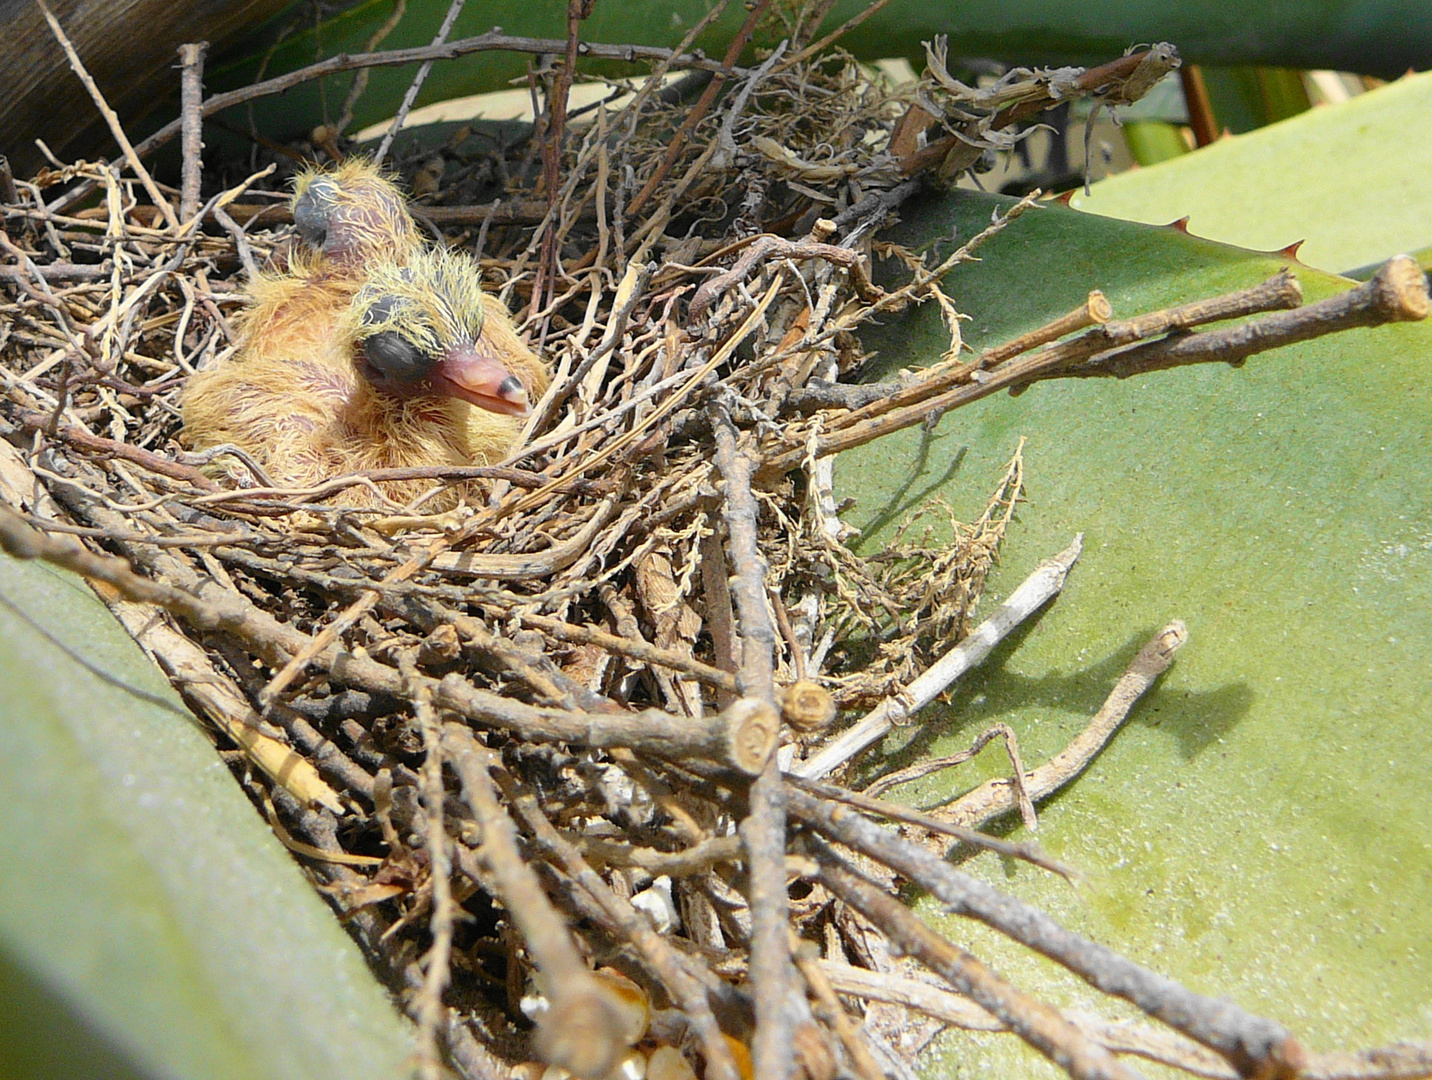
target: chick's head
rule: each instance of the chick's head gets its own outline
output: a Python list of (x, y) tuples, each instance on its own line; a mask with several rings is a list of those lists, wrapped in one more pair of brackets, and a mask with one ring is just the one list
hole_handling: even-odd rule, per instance
[(299, 238), (334, 267), (346, 271), (359, 271), (373, 259), (405, 261), (422, 243), (402, 192), (369, 161), (351, 158), (335, 168), (324, 171), (312, 169), (297, 176), (291, 207)]
[(538, 361), (518, 342), (519, 355), (504, 343), (518, 340), (507, 322), (499, 304), (482, 292), (477, 264), (468, 256), (442, 251), (417, 252), (405, 266), (387, 262), (373, 267), (352, 302), (344, 328), (354, 343), (354, 359), (359, 371), (377, 391), (396, 400), (424, 396), (455, 398), (496, 413), (521, 417), (528, 411), (528, 388), (518, 371), (536, 383), (527, 369)]

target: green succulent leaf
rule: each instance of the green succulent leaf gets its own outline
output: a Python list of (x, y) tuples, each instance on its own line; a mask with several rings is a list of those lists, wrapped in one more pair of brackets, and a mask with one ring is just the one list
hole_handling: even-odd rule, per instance
[[(838, 457), (835, 478), (868, 553), (916, 508), (941, 495), (968, 521), (1023, 435), (1029, 488), (989, 596), (1006, 595), (1033, 566), (1084, 532), (1084, 552), (1059, 600), (937, 708), (886, 742), (886, 761), (955, 752), (995, 720), (1014, 726), (1028, 767), (1055, 753), (1084, 725), (1145, 639), (1175, 616), (1187, 621), (1191, 637), (1168, 674), (1086, 775), (1044, 809), (1039, 842), (1089, 875), (1077, 891), (1035, 870), (981, 856), (972, 865), (1097, 939), (1193, 986), (1284, 1022), (1314, 1050), (1377, 1044), (1432, 1032), (1432, 915), (1424, 901), (1432, 886), (1432, 802), (1426, 798), (1425, 763), (1432, 755), (1432, 670), (1423, 653), (1432, 631), (1432, 397), (1426, 377), (1432, 327), (1425, 323), (1352, 331), (1253, 357), (1240, 371), (1214, 365), (1129, 379), (1051, 382), (955, 411), (930, 432), (907, 431)], [(1179, 233), (1051, 206), (1028, 213), (945, 279), (975, 348), (1005, 340), (1069, 310), (1097, 286), (1124, 316), (1258, 282), (1288, 262)], [(977, 232), (1008, 199), (961, 192), (907, 211), (894, 240), (917, 246)], [(963, 927), (958, 932), (1006, 974), (1064, 1003), (1108, 1011), (1089, 988), (994, 936)], [(937, 312), (926, 308), (866, 336), (887, 369), (927, 363), (949, 345)], [(959, 1036), (959, 1063), (931, 1064), (934, 1075), (1053, 1075), (1008, 1041)], [(974, 774), (930, 778), (891, 797), (930, 806), (1008, 768), (996, 750), (986, 750)], [(1295, 265), (1309, 301), (1349, 287), (1348, 281)]]
[(1199, 151), (1142, 171), (1122, 174), (1096, 185), (1090, 196), (1076, 194), (1071, 205), (1097, 213), (1156, 225), (1189, 216), (1189, 228), (1198, 235), (1245, 247), (1272, 250), (1303, 240), (1298, 257), (1312, 265), (1339, 272), (1432, 245), (1432, 221), (1425, 179), (1432, 171), (1432, 141), (1408, 136), (1425, 128), (1432, 106), (1432, 73), (1408, 77), (1340, 104), (1320, 107), (1248, 134), (1221, 140)]
[(0, 801), (5, 807), (0, 839), (0, 1075), (21, 1080), (181, 1080), (245, 1080), (274, 1077), (388, 1080), (400, 1074), (411, 1047), (403, 1025), (348, 938), (245, 799), (191, 715), (152, 664), (82, 582), (47, 567), (0, 558)]
[[(1417, 0), (1295, 0), (1275, 5), (1230, 5), (1214, 0), (1176, 0), (1155, 6), (1135, 0), (1024, 0), (975, 6), (960, 0), (896, 0), (844, 37), (842, 44), (863, 59), (910, 55), (923, 63), (922, 42), (947, 33), (952, 55), (992, 58), (1013, 64), (1105, 63), (1136, 43), (1168, 40), (1179, 46), (1186, 63), (1346, 69), (1388, 77), (1432, 63), (1432, 26)], [(308, 3), (295, 5), (234, 51), (234, 58), (209, 72), (211, 90), (248, 86), (261, 70), (268, 76), (295, 70), (328, 56), (361, 52), (393, 12), (391, 0), (363, 0), (314, 25)], [(580, 29), (584, 41), (674, 47), (712, 8), (711, 0), (625, 0), (599, 3)], [(286, 140), (305, 135), (314, 125), (338, 118), (355, 74), (347, 72), (252, 105), (257, 129), (268, 138)], [(422, 104), (524, 84), (530, 57), (517, 53), (487, 52), (435, 65), (417, 101)], [(482, 34), (497, 26), (512, 35), (562, 39), (566, 33), (565, 5), (524, 0), (491, 0), (466, 6), (450, 34), (450, 41)], [(394, 115), (411, 81), (414, 67), (375, 69), (356, 107), (351, 131)], [(393, 49), (429, 45), (448, 10), (449, 0), (409, 0), (404, 17), (379, 47)], [(749, 14), (745, 5), (732, 3), (695, 43), (719, 58)], [(759, 21), (755, 45), (771, 47), (789, 32), (779, 13), (787, 5), (773, 5), (774, 13)], [(822, 26), (831, 30), (868, 6), (865, 0), (841, 0)], [(583, 61), (583, 72), (616, 72), (620, 68)], [(248, 106), (232, 113), (232, 123), (248, 127)]]

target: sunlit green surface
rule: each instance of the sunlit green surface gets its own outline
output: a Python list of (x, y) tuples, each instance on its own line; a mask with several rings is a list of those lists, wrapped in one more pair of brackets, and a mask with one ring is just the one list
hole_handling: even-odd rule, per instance
[(45, 567), (0, 557), (0, 803), (6, 808), (0, 832), (0, 1073), (7, 1080), (330, 1078), (386, 1080), (400, 1075), (409, 1047), (403, 1027), (354, 946), (244, 798), (224, 766), (162, 677), (83, 583)]
[(1095, 185), (1089, 197), (1077, 192), (1072, 205), (1097, 213), (1157, 225), (1187, 216), (1193, 233), (1243, 247), (1271, 250), (1304, 240), (1298, 256), (1308, 264), (1339, 272), (1432, 245), (1432, 218), (1426, 180), (1432, 169), (1432, 140), (1413, 134), (1427, 131), (1432, 112), (1431, 73), (1404, 79), (1341, 104), (1316, 108), (1286, 121), (1208, 147), (1144, 171), (1121, 174)]
[[(1425, 774), (1432, 752), (1432, 671), (1425, 654), (1432, 627), (1432, 401), (1426, 378), (1432, 328), (1424, 324), (1349, 333), (1254, 358), (1239, 372), (1220, 365), (1129, 380), (1045, 383), (1018, 398), (996, 397), (946, 417), (923, 448), (917, 430), (890, 437), (837, 460), (838, 494), (860, 500), (846, 520), (865, 529), (870, 551), (908, 511), (938, 491), (970, 519), (1022, 435), (1028, 435), (1029, 503), (1021, 509), (990, 599), (1006, 595), (1035, 564), (1085, 532), (1085, 551), (1060, 599), (916, 731), (896, 732), (887, 745), (898, 761), (963, 748), (987, 723), (1006, 719), (1020, 734), (1026, 765), (1044, 760), (1079, 730), (1145, 639), (1173, 616), (1185, 619), (1192, 638), (1159, 688), (1083, 779), (1044, 809), (1041, 843), (1089, 874), (1079, 891), (1037, 872), (981, 857), (974, 869), (1048, 908), (1070, 925), (1194, 986), (1285, 1022), (1315, 1051), (1432, 1035), (1432, 805)], [(1101, 286), (1124, 315), (1251, 283), (1272, 274), (1280, 262), (1154, 229), (1054, 207), (1028, 214), (947, 280), (975, 345), (1001, 340), (1073, 307), (1088, 287)], [(1043, 1075), (1010, 1039), (950, 1035), (927, 1071), (934, 1076)], [(1095, 1002), (1092, 990), (963, 922), (949, 927), (1013, 977), (1063, 1003)], [(867, 336), (892, 367), (930, 360), (949, 344), (931, 309)], [(991, 198), (961, 194), (954, 203), (907, 212), (902, 240), (947, 234), (952, 220), (966, 238), (988, 221)], [(927, 805), (1005, 767), (992, 747), (974, 772), (906, 787), (899, 795)], [(1310, 300), (1348, 284), (1301, 268)]]

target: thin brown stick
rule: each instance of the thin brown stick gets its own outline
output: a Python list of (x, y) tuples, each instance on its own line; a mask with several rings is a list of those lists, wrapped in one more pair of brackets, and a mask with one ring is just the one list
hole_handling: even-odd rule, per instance
[(587, 891), (641, 952), (673, 997), (681, 1004), (700, 1038), (708, 1075), (726, 1080), (737, 1080), (737, 1068), (708, 1003), (705, 988), (688, 974), (670, 944), (629, 903), (623, 902), (588, 864), (578, 849), (561, 835), (548, 819), (530, 790), (519, 786), (509, 777), (499, 776), (511, 804), (541, 846), (560, 860), (567, 874)]
[[(397, 135), (401, 130), (420, 90), (432, 68), (435, 60), (427, 60), (422, 63), (415, 75), (391, 124), (382, 139), (373, 159), (375, 167), (382, 164)], [(431, 47), (437, 47), (444, 44), (466, 0), (452, 0), (437, 33), (431, 43)]]
[(602, 631), (593, 627), (570, 624), (551, 617), (522, 612), (517, 615), (523, 624), (542, 631), (560, 640), (576, 643), (596, 645), (610, 652), (644, 662), (688, 674), (706, 684), (733, 694), (739, 692), (735, 675), (699, 661), (692, 656), (657, 647), (647, 642)]
[(196, 215), (200, 206), (202, 170), (202, 90), (205, 54), (208, 47), (207, 41), (180, 45), (178, 51), (181, 69), (182, 176), (179, 215), (181, 220), (188, 221)]
[(426, 836), (432, 904), (428, 927), (433, 940), (423, 960), (424, 979), (414, 1004), (418, 1016), (417, 1035), (418, 1072), (422, 1080), (440, 1080), (444, 1072), (438, 1046), (437, 1033), (444, 1016), (443, 995), (451, 979), (451, 953), (457, 908), (452, 895), (450, 843), (444, 823), (443, 746), (441, 725), (433, 705), (431, 687), (420, 682), (412, 653), (405, 652), (399, 655), (399, 666), (406, 681), (425, 750), (420, 775), (420, 788), (426, 820)]
[(1076, 875), (1072, 868), (1046, 856), (1030, 845), (1014, 843), (943, 821), (938, 818), (906, 806), (885, 801), (861, 792), (852, 791), (817, 781), (788, 776), (788, 781), (817, 796), (852, 806), (868, 814), (920, 827), (937, 834), (950, 836), (974, 847), (1025, 861), (1058, 874), (1072, 881)]
[(851, 17), (829, 34), (787, 58), (778, 70), (783, 70), (801, 63), (818, 54), (847, 33), (890, 4), (893, 0), (873, 0), (866, 8)]
[[(771, 758), (779, 728), (779, 714), (773, 705), (742, 698), (724, 713), (694, 720), (653, 710), (613, 714), (533, 707), (474, 687), (456, 675), (438, 681), (421, 675), (405, 681), (398, 672), (362, 654), (349, 653), (330, 647), (315, 654), (314, 661), (338, 679), (369, 690), (402, 698), (412, 683), (430, 687), (435, 704), (477, 721), (520, 731), (528, 740), (605, 747), (624, 747), (670, 760), (696, 759), (714, 761), (748, 776), (757, 774)], [(35, 531), (8, 507), (0, 506), (0, 547), (19, 559), (41, 558), (86, 577), (108, 583), (129, 598), (158, 605), (177, 614), (197, 630), (236, 634), (270, 664), (279, 664), (311, 649), (313, 639), (261, 611), (240, 595), (170, 564), (170, 574), (192, 581), (193, 592), (138, 576), (123, 559), (95, 554)]]
[(663, 158), (646, 182), (629, 203), (626, 212), (627, 216), (634, 219), (655, 193), (674, 165), (687, 139), (707, 113), (728, 78), (735, 69), (737, 60), (749, 41), (771, 0), (758, 0), (750, 6), (748, 17), (730, 43), (721, 63), (715, 70), (715, 75), (670, 140)]
[[(1004, 390), (1021, 390), (1040, 380), (1077, 375), (1098, 375), (1114, 373), (1085, 365), (1092, 356), (1159, 334), (1176, 332), (1207, 323), (1297, 305), (1302, 293), (1295, 279), (1285, 271), (1259, 285), (1225, 295), (1098, 326), (1079, 337), (1000, 364), (989, 371), (972, 366), (961, 373), (966, 380), (945, 391), (898, 408), (868, 407), (833, 421), (834, 430), (818, 437), (816, 454), (823, 455), (853, 448), (902, 428), (925, 422), (930, 415), (949, 411)], [(1306, 338), (1344, 328), (1321, 315), (1299, 316), (1319, 304), (1289, 314)], [(792, 449), (774, 458), (772, 465), (790, 469), (807, 451)], [(1134, 360), (1118, 368), (1122, 377), (1157, 368), (1158, 356), (1141, 366)], [(1248, 332), (1257, 352), (1287, 341), (1268, 341), (1255, 332)], [(1207, 362), (1224, 357), (1206, 356), (1162, 363), (1166, 367), (1186, 363)], [(1364, 321), (1346, 325), (1368, 325)]]
[(550, 1007), (537, 1018), (537, 1049), (544, 1060), (581, 1076), (606, 1076), (626, 1050), (622, 1009), (605, 986), (591, 975), (573, 943), (567, 925), (549, 901), (537, 877), (520, 850), (516, 828), (501, 805), (490, 770), (498, 763), (468, 730), (452, 723), (443, 727), (442, 741), (482, 834), (481, 859), (490, 873), (492, 885), (525, 943)]
[(560, 167), (570, 91), (574, 75), (580, 40), (580, 23), (588, 16), (593, 0), (567, 0), (567, 31), (562, 63), (558, 68), (548, 101), (545, 127), (542, 132), (543, 184), (548, 206), (547, 219), (552, 226), (544, 230), (532, 292), (531, 308), (533, 312), (541, 310), (544, 295), (548, 295), (556, 288), (557, 266), (556, 230), (553, 214), (560, 200)]
[[(787, 936), (789, 914), (784, 861), (786, 848), (785, 789), (774, 756), (750, 787), (748, 815), (738, 828), (748, 856), (749, 899), (752, 926), (750, 964), (757, 1024), (753, 1047), (756, 1075), (783, 1080), (794, 1072), (793, 1035), (795, 1021), (788, 1002), (795, 983)], [(742, 692), (774, 707), (774, 657), (776, 633), (767, 608), (765, 578), (768, 566), (759, 549), (757, 504), (750, 488), (754, 464), (738, 450), (736, 429), (723, 409), (713, 414), (717, 467), (724, 480), (723, 512), (732, 567), (731, 589), (740, 626), (741, 658), (737, 681)]]
[[(1135, 703), (1149, 690), (1171, 663), (1177, 650), (1187, 641), (1187, 628), (1178, 620), (1168, 624), (1147, 642), (1118, 681), (1099, 710), (1082, 732), (1054, 757), (1025, 776), (1024, 784), (1030, 798), (1042, 800), (1066, 785), (1086, 769), (1122, 724)], [(938, 812), (939, 817), (967, 828), (976, 828), (1014, 808), (1017, 800), (1009, 780), (997, 779), (985, 783)]]
[(910, 843), (844, 807), (818, 800), (794, 788), (787, 793), (791, 813), (824, 835), (895, 870), (928, 891), (954, 914), (976, 919), (1065, 967), (1103, 992), (1123, 999), (1225, 1057), (1243, 1075), (1289, 1080), (1297, 1075), (1307, 1053), (1279, 1023), (1249, 1014), (1228, 1001), (1204, 997), (1065, 928), (1041, 910), (998, 891), (986, 883), (961, 872), (921, 846)]
[(998, 610), (908, 686), (901, 699), (888, 699), (810, 758), (792, 765), (791, 774), (804, 778), (815, 779), (829, 774), (889, 732), (897, 722), (931, 702), (964, 674), (979, 664), (1000, 641), (1060, 592), (1070, 570), (1082, 550), (1082, 533), (1064, 552), (1040, 563), (1003, 603)]
[(1110, 376), (1118, 378), (1199, 363), (1225, 362), (1236, 366), (1257, 353), (1344, 330), (1426, 319), (1430, 310), (1427, 277), (1412, 257), (1400, 254), (1387, 262), (1368, 282), (1339, 295), (1289, 312), (1277, 313), (1224, 330), (1164, 338), (1118, 352), (1095, 356), (1068, 372), (1077, 376)]
[(881, 927), (896, 947), (915, 958), (1003, 1022), (1010, 1030), (1077, 1080), (1136, 1080), (1140, 1076), (1068, 1022), (1055, 1008), (1027, 996), (986, 967), (980, 960), (936, 934), (916, 918), (898, 899), (857, 874), (830, 847), (817, 847), (819, 857), (817, 879), (839, 897)]
[[(70, 40), (44, 0), (34, 0), (64, 52), (72, 68), (88, 92), (109, 127), (129, 166), (142, 183), (154, 204), (162, 213), (169, 228), (177, 234), (179, 223), (170, 204), (160, 191), (131, 144), (117, 115), (110, 107), (84, 65)], [(176, 122), (182, 128), (183, 120)]]
[(1349, 1052), (1334, 1052), (1312, 1055), (1302, 1075), (1309, 1080), (1422, 1080), (1432, 1076), (1432, 1043), (1425, 1041), (1404, 1041), (1385, 1047), (1372, 1050)]

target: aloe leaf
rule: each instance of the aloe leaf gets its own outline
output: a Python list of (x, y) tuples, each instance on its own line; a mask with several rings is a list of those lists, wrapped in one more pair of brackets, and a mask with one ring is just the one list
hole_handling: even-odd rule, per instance
[[(1037, 871), (981, 855), (972, 866), (1097, 939), (1190, 985), (1286, 1023), (1314, 1051), (1432, 1035), (1432, 908), (1432, 801), (1426, 797), (1425, 763), (1432, 758), (1432, 671), (1424, 652), (1432, 631), (1432, 397), (1425, 374), (1432, 327), (1424, 323), (1348, 332), (1254, 357), (1240, 370), (1211, 366), (1130, 379), (1051, 382), (955, 411), (931, 433), (899, 433), (836, 459), (837, 494), (858, 499), (846, 520), (865, 531), (864, 551), (876, 550), (898, 522), (938, 495), (968, 521), (1023, 435), (1030, 486), (991, 588), (991, 603), (1082, 530), (1086, 545), (1061, 597), (1024, 633), (915, 726), (890, 737), (884, 751), (893, 764), (962, 748), (997, 719), (1016, 728), (1027, 767), (1057, 752), (1086, 722), (1145, 639), (1174, 616), (1186, 620), (1191, 638), (1162, 682), (1086, 774), (1043, 809), (1039, 842), (1089, 876), (1077, 891)], [(1118, 313), (1129, 314), (1261, 281), (1287, 262), (1158, 228), (1049, 207), (1026, 215), (945, 280), (976, 347), (1007, 339), (1077, 305), (1089, 288), (1104, 288)], [(1062, 1004), (1114, 1012), (1086, 986), (1008, 943), (962, 924), (956, 932), (1005, 974)], [(1006, 199), (961, 192), (907, 211), (894, 239), (913, 245), (977, 231)], [(930, 1075), (1054, 1075), (1007, 1039), (953, 1035)], [(865, 337), (889, 368), (929, 362), (949, 345), (937, 312), (925, 308)], [(929, 806), (1008, 768), (996, 749), (984, 751), (973, 774), (939, 776), (896, 791), (890, 797)], [(1350, 284), (1299, 265), (1297, 273), (1311, 301)]]
[(154, 667), (82, 582), (50, 568), (0, 557), (0, 669), (6, 690), (0, 703), (0, 930), (0, 1074), (6, 1077), (241, 1080), (252, 1078), (389, 1078), (400, 1075), (410, 1046), (404, 1027), (343, 931), (246, 800), (189, 713)]
[[(1176, 0), (1155, 6), (1135, 0), (1034, 0), (973, 6), (960, 0), (897, 0), (855, 29), (841, 42), (861, 59), (923, 55), (921, 42), (948, 33), (952, 55), (987, 57), (1017, 64), (1095, 64), (1107, 61), (1135, 43), (1168, 40), (1178, 45), (1187, 63), (1339, 69), (1391, 77), (1432, 62), (1432, 24), (1411, 0), (1293, 0), (1275, 5), (1231, 6), (1218, 0)], [(313, 27), (306, 4), (295, 6), (235, 51), (237, 58), (210, 70), (209, 83), (215, 91), (249, 85), (261, 66), (269, 77), (342, 52), (360, 52), (394, 9), (389, 0), (364, 0)], [(711, 9), (708, 0), (628, 0), (598, 3), (582, 27), (582, 38), (598, 42), (674, 46)], [(252, 105), (258, 130), (268, 138), (284, 140), (302, 136), (318, 123), (337, 119), (354, 76), (347, 72)], [(436, 64), (425, 85), (418, 104), (500, 89), (525, 76), (530, 58), (522, 54), (490, 52)], [(502, 27), (508, 34), (550, 38), (565, 37), (565, 5), (524, 0), (489, 0), (465, 7), (450, 36), (455, 40)], [(352, 131), (394, 114), (411, 80), (413, 68), (376, 69), (356, 109)], [(405, 16), (380, 47), (390, 49), (429, 44), (449, 7), (448, 0), (409, 0)], [(696, 43), (718, 58), (748, 15), (745, 5), (733, 3)], [(842, 0), (829, 15), (823, 28), (832, 29), (867, 6), (867, 0)], [(785, 23), (770, 16), (760, 23), (755, 44), (771, 47), (785, 34)], [(615, 67), (584, 61), (582, 71), (615, 71)], [(247, 126), (247, 111), (234, 111), (231, 121)], [(275, 47), (279, 29), (292, 31)]]
[(1424, 178), (1432, 171), (1432, 141), (1409, 135), (1425, 128), (1432, 109), (1432, 73), (1409, 77), (1337, 105), (1323, 106), (1246, 135), (1220, 140), (1209, 147), (1139, 172), (1119, 175), (1095, 185), (1089, 197), (1076, 193), (1072, 205), (1096, 213), (1159, 225), (1187, 215), (1193, 233), (1240, 246), (1272, 251), (1303, 239), (1298, 258), (1313, 265), (1338, 272), (1432, 245), (1432, 222)]

